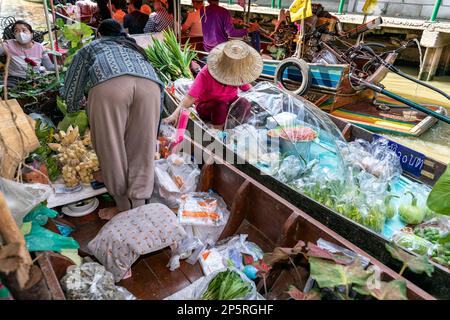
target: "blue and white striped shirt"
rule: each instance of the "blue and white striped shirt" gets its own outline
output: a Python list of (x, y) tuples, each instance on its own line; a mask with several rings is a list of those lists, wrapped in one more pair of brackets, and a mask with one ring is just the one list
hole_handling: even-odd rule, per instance
[(154, 33), (161, 32), (169, 28), (174, 28), (174, 21), (173, 16), (163, 9), (162, 9), (150, 14), (150, 15), (146, 25), (144, 28), (144, 33)]
[(65, 83), (62, 92), (62, 98), (66, 101), (68, 112), (74, 112), (78, 110), (86, 92), (96, 85), (113, 78), (124, 75), (129, 75), (149, 79), (160, 85), (161, 89), (161, 96), (163, 99), (164, 86), (158, 77), (151, 63), (144, 58), (140, 53), (128, 47), (121, 45), (107, 37), (102, 37), (101, 39), (95, 40), (78, 51), (69, 67), (65, 77)]

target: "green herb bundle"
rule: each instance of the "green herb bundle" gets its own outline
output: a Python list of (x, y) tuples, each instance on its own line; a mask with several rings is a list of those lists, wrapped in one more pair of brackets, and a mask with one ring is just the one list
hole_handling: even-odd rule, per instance
[(163, 32), (164, 41), (153, 38), (153, 45), (148, 47), (145, 51), (149, 60), (159, 75), (162, 81), (166, 83), (182, 78), (188, 78), (192, 80), (193, 76), (190, 70), (190, 62), (196, 57), (196, 53), (192, 51), (188, 41), (185, 44), (183, 50), (181, 47), (174, 32), (171, 29)]
[(217, 274), (210, 282), (206, 291), (202, 296), (202, 300), (229, 300), (240, 299), (244, 298), (251, 292), (252, 288), (250, 283), (242, 279), (238, 273), (234, 271), (230, 270), (226, 270)]

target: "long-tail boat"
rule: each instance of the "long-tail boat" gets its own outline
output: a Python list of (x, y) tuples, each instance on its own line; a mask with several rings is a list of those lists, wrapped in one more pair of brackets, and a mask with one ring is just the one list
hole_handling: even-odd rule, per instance
[[(340, 214), (332, 209), (283, 183), (273, 176), (266, 174), (262, 174), (261, 169), (247, 162), (227, 146), (218, 138), (214, 132), (210, 132), (204, 122), (195, 118), (188, 122), (188, 130), (193, 138), (200, 130), (205, 136), (202, 143), (205, 148), (213, 141), (217, 142), (222, 145), (223, 149), (214, 151), (223, 155), (230, 152), (234, 155), (230, 162), (241, 171), (262, 184), (295, 206), (346, 238), (387, 265), (395, 269), (401, 267), (400, 263), (396, 260), (386, 251), (385, 246), (391, 241), (388, 237), (374, 231)], [(421, 164), (419, 172), (405, 168), (402, 174), (406, 180), (417, 182), (432, 187), (446, 169), (446, 165), (427, 156), (397, 144), (398, 151), (403, 150), (407, 159), (416, 157)], [(446, 299), (450, 297), (449, 285), (450, 281), (450, 273), (448, 269), (431, 261), (435, 267), (435, 271), (432, 277), (406, 272), (405, 276), (428, 292), (437, 297)], [(348, 142), (360, 139), (370, 142), (378, 138), (375, 134), (336, 117), (332, 115), (328, 115), (331, 120), (337, 127)], [(177, 97), (167, 93), (165, 105), (168, 112), (172, 112), (180, 102)], [(310, 103), (304, 99), (303, 103)]]
[[(382, 281), (399, 280), (404, 279), (391, 269), (385, 266), (376, 259), (281, 197), (259, 182), (205, 150), (201, 145), (188, 140), (193, 146), (192, 155), (206, 152), (211, 162), (202, 165), (198, 188), (199, 191), (213, 190), (223, 198), (230, 212), (230, 217), (219, 239), (223, 239), (236, 234), (248, 234), (248, 240), (257, 244), (265, 252), (270, 252), (276, 247), (292, 247), (299, 241), (315, 243), (321, 239), (342, 247), (368, 259), (370, 264), (380, 268)], [(198, 261), (194, 266), (182, 261), (179, 269), (171, 272), (167, 266), (170, 256), (169, 248), (140, 257), (132, 266), (132, 277), (121, 281), (116, 284), (126, 288), (139, 299), (164, 299), (191, 285), (204, 276)], [(53, 299), (66, 299), (59, 282), (73, 262), (69, 259), (59, 254), (51, 252), (40, 252), (38, 261), (44, 275)], [(72, 235), (80, 244), (79, 252), (83, 256), (87, 255), (87, 243), (93, 239), (106, 222), (98, 217), (97, 211), (84, 217), (76, 218), (66, 217), (57, 221), (70, 225), (75, 229)], [(282, 267), (270, 273), (266, 282), (268, 299), (287, 299), (286, 290), (292, 282), (294, 270), (288, 267)], [(435, 298), (406, 279), (407, 286), (406, 291), (408, 299), (433, 299)], [(305, 283), (309, 276), (307, 261), (297, 261), (297, 270)], [(256, 282), (259, 293), (264, 294), (263, 281)], [(51, 219), (47, 227), (56, 231)]]

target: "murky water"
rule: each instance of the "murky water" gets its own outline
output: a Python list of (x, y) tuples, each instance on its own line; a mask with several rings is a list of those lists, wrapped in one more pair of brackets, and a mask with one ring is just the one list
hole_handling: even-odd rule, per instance
[[(450, 125), (439, 121), (438, 123), (418, 138), (414, 138), (394, 136), (390, 135), (390, 138), (419, 151), (447, 164), (450, 163)], [(391, 72), (383, 82), (387, 89), (419, 103), (425, 103), (445, 106), (450, 116), (450, 101), (441, 95), (427, 88), (418, 85)], [(437, 77), (429, 83), (447, 93), (450, 93), (450, 76), (444, 77)], [(402, 68), (403, 71), (411, 75), (417, 76), (417, 69), (409, 68)]]
[[(46, 24), (43, 5), (43, 1), (11, 0), (0, 0), (0, 18), (11, 16), (15, 17), (16, 20), (24, 20), (30, 23), (34, 29), (39, 30), (46, 30)], [(0, 27), (0, 32), (4, 32), (3, 31)]]

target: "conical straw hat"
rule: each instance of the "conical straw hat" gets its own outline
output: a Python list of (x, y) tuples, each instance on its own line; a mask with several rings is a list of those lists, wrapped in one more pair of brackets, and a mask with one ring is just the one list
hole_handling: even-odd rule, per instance
[(263, 71), (263, 61), (259, 53), (253, 48), (242, 41), (238, 40), (233, 40), (217, 45), (210, 53), (207, 60), (208, 70), (212, 77), (219, 82), (226, 85), (239, 86), (250, 83), (257, 79)]

